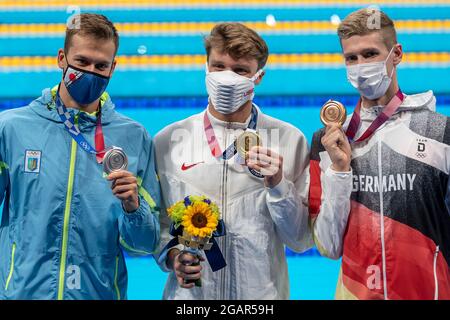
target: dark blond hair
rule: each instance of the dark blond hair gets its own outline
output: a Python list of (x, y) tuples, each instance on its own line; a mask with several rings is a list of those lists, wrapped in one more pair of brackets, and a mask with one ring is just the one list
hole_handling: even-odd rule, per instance
[(263, 68), (266, 64), (268, 58), (269, 52), (266, 42), (253, 30), (240, 23), (222, 23), (216, 25), (211, 31), (210, 35), (206, 37), (204, 42), (208, 60), (212, 49), (216, 49), (221, 53), (228, 53), (233, 59), (237, 60), (241, 58), (253, 58), (257, 60), (259, 69)]
[(369, 8), (358, 10), (352, 13), (345, 18), (339, 26), (337, 32), (340, 39), (348, 39), (353, 36), (364, 36), (375, 32), (379, 32), (386, 47), (390, 50), (397, 42), (397, 35), (393, 21), (383, 12), (377, 9)]
[(117, 30), (113, 24), (108, 18), (103, 15), (87, 13), (83, 13), (76, 16), (70, 21), (70, 25), (67, 26), (64, 47), (65, 52), (67, 53), (71, 45), (71, 41), (73, 36), (77, 34), (81, 36), (88, 36), (98, 40), (113, 40), (116, 48), (115, 52), (116, 54), (119, 46), (119, 36)]

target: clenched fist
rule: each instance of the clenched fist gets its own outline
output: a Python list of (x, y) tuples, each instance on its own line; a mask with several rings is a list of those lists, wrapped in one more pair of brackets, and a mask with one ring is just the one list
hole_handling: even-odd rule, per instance
[(248, 167), (257, 171), (264, 175), (264, 179), (266, 187), (273, 188), (279, 184), (282, 179), (283, 175), (283, 157), (270, 149), (258, 146), (255, 146), (250, 150), (247, 163)]
[(199, 263), (206, 260), (200, 255), (196, 256), (189, 253), (181, 252), (178, 249), (174, 248), (169, 251), (167, 258), (168, 258), (168, 264), (169, 268), (173, 270), (177, 279), (178, 284), (183, 288), (190, 289), (195, 286), (194, 282), (201, 278), (201, 273), (202, 267)]
[(106, 179), (113, 182), (111, 186), (112, 191), (115, 196), (122, 201), (123, 208), (128, 212), (132, 212), (136, 211), (139, 207), (138, 190), (138, 186), (136, 177), (130, 172), (124, 170), (120, 170), (112, 173)]
[(331, 168), (336, 171), (342, 172), (346, 172), (350, 171), (351, 153), (351, 147), (345, 134), (339, 124), (331, 124), (326, 127), (325, 135), (321, 139), (322, 144), (328, 153), (331, 159), (332, 163)]

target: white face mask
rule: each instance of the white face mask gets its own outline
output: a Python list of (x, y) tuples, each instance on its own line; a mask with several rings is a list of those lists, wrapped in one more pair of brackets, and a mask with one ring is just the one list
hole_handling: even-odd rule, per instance
[(243, 105), (254, 97), (254, 92), (255, 82), (262, 73), (262, 69), (257, 72), (251, 79), (240, 75), (230, 70), (214, 72), (209, 72), (206, 66), (206, 86), (209, 98), (215, 109), (217, 111), (222, 114), (230, 114), (237, 111)]
[(393, 69), (390, 76), (388, 75), (387, 66), (387, 61), (395, 48), (393, 47), (385, 61), (347, 66), (347, 77), (350, 83), (365, 97), (370, 100), (376, 100), (383, 96), (387, 91), (391, 83), (393, 74), (395, 67)]

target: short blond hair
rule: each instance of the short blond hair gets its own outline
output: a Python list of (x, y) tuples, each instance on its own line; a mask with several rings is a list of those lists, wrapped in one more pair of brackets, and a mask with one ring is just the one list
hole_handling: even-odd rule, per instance
[(337, 33), (341, 41), (344, 39), (348, 39), (353, 36), (364, 36), (375, 32), (379, 32), (386, 47), (390, 50), (397, 42), (397, 35), (393, 21), (383, 12), (377, 9), (371, 8), (364, 8), (356, 11), (347, 16), (339, 25)]
[(208, 60), (212, 49), (216, 49), (221, 53), (229, 54), (233, 59), (237, 60), (241, 58), (253, 58), (257, 60), (259, 69), (263, 68), (267, 61), (269, 53), (268, 47), (265, 41), (253, 30), (240, 23), (219, 23), (211, 31), (210, 35), (206, 37), (204, 42)]

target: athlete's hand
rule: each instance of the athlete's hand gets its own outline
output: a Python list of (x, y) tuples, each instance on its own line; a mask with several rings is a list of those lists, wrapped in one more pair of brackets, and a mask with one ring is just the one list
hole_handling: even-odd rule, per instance
[[(201, 273), (202, 267), (199, 262), (206, 260), (200, 256), (195, 256), (189, 253), (183, 252), (179, 252), (181, 251), (175, 248), (170, 250), (168, 254), (169, 264), (169, 268), (173, 269), (178, 283), (182, 288), (190, 289), (195, 286), (195, 281), (201, 278)], [(187, 283), (186, 284), (185, 280), (189, 280), (193, 282)]]
[(322, 144), (328, 153), (331, 159), (332, 163), (332, 169), (336, 171), (342, 172), (346, 172), (350, 171), (351, 155), (351, 147), (345, 134), (339, 124), (331, 124), (326, 127), (326, 131), (325, 135), (321, 139)]
[(132, 212), (136, 211), (139, 207), (138, 188), (137, 180), (135, 176), (130, 172), (123, 170), (112, 172), (106, 179), (112, 182), (111, 188), (113, 193), (116, 197), (122, 201), (122, 205), (126, 212)]
[(248, 167), (257, 171), (264, 175), (264, 179), (266, 187), (272, 188), (279, 184), (282, 179), (283, 175), (283, 157), (270, 149), (263, 147), (259, 146), (255, 146), (249, 151), (247, 165)]

